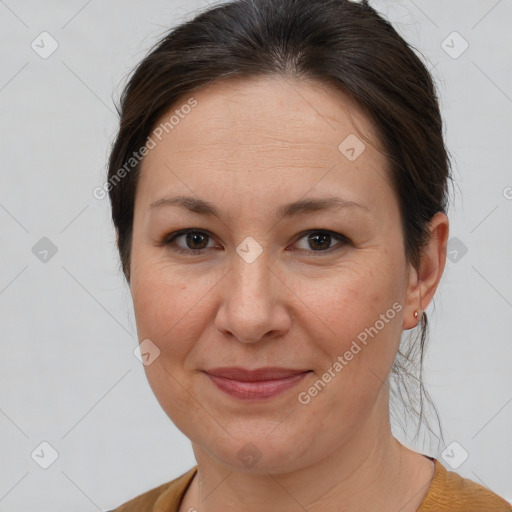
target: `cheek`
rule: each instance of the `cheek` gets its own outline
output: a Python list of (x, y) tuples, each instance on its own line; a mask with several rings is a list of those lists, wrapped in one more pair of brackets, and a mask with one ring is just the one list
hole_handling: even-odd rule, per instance
[[(317, 380), (310, 382), (311, 387), (300, 388), (303, 401), (311, 400), (309, 404), (303, 407), (303, 412), (314, 427), (313, 431), (322, 431), (327, 438), (334, 431), (333, 443), (338, 442), (338, 436), (342, 437), (357, 428), (371, 412), (387, 378), (397, 350), (401, 332), (401, 306), (399, 288), (395, 285), (391, 274), (384, 275), (367, 267), (366, 271), (338, 273), (338, 278), (326, 279), (323, 283), (317, 281), (315, 315), (309, 326), (309, 337), (315, 341), (315, 351), (322, 356), (315, 371)], [(310, 305), (311, 293), (309, 299), (304, 301)]]
[(194, 315), (201, 298), (200, 291), (208, 288), (196, 282), (191, 286), (188, 279), (181, 273), (172, 271), (157, 262), (147, 262), (136, 266), (136, 272), (132, 274), (131, 291), (139, 340), (148, 338), (155, 342), (162, 352), (172, 351), (174, 357), (181, 352), (186, 352), (187, 348), (186, 339), (193, 337), (194, 328), (198, 325), (194, 320)]
[(304, 302), (314, 306), (310, 309), (315, 313), (309, 327), (311, 339), (318, 340), (318, 348), (322, 347), (324, 368), (318, 371), (326, 370), (333, 365), (340, 355), (347, 361), (343, 373), (350, 382), (343, 385), (359, 385), (367, 380), (371, 369), (375, 375), (373, 380), (386, 378), (397, 351), (401, 335), (403, 302), (400, 268), (400, 261), (393, 263), (393, 257), (375, 258), (375, 254), (367, 253), (368, 258), (334, 272), (322, 279), (315, 279), (315, 286), (297, 290), (297, 295), (304, 298)]
[(139, 341), (150, 339), (160, 350), (159, 356), (150, 364), (143, 366), (148, 382), (155, 396), (162, 408), (177, 427), (188, 432), (192, 430), (189, 418), (200, 416), (202, 412), (198, 401), (192, 399), (188, 391), (192, 386), (191, 375), (187, 373), (186, 362), (189, 355), (204, 326), (199, 315), (204, 298), (205, 291), (212, 287), (197, 283), (190, 284), (189, 279), (178, 272), (171, 272), (167, 266), (164, 273), (163, 266), (156, 261), (147, 262), (143, 265), (139, 265), (132, 279), (131, 290)]
[(355, 335), (379, 319), (379, 315), (391, 308), (394, 302), (402, 300), (400, 281), (397, 267), (390, 265), (385, 261), (376, 261), (368, 258), (366, 265), (363, 261), (348, 265), (334, 271), (330, 271), (329, 275), (314, 278), (314, 283), (309, 280), (303, 281), (301, 289), (297, 290), (297, 295), (303, 298), (304, 302), (312, 306), (317, 314), (318, 320), (322, 320), (326, 327), (332, 327), (330, 335), (335, 336)]

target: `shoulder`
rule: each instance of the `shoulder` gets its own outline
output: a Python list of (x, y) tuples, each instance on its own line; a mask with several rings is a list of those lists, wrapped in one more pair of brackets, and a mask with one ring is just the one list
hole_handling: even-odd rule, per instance
[(448, 470), (437, 460), (435, 460), (435, 472), (429, 490), (417, 512), (474, 512), (512, 512), (512, 505), (490, 490), (483, 486), (469, 479), (464, 478), (454, 472)]
[(165, 510), (171, 512), (177, 511), (182, 498), (190, 483), (195, 475), (198, 467), (196, 466), (177, 478), (152, 489), (134, 498), (115, 509), (107, 512), (153, 512), (157, 505), (159, 510)]

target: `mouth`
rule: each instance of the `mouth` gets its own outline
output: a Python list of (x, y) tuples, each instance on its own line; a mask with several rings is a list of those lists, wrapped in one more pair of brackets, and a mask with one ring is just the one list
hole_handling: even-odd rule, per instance
[(265, 400), (276, 396), (288, 390), (296, 385), (304, 379), (312, 371), (305, 369), (291, 369), (272, 367), (249, 370), (237, 367), (231, 367), (227, 368), (215, 368), (204, 372), (207, 376), (218, 389), (235, 398), (245, 400)]

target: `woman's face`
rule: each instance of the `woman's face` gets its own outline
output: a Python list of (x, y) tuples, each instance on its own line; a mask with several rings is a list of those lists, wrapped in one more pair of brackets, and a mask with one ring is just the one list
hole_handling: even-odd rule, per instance
[[(170, 129), (157, 131), (156, 145), (145, 157), (136, 196), (130, 282), (139, 339), (145, 340), (147, 378), (163, 409), (182, 432), (193, 441), (195, 451), (226, 465), (249, 470), (279, 472), (314, 464), (358, 438), (376, 439), (387, 417), (386, 379), (398, 348), (400, 336), (414, 310), (407, 300), (412, 272), (408, 274), (397, 199), (390, 184), (386, 159), (372, 146), (378, 143), (371, 124), (342, 93), (316, 82), (263, 78), (219, 81), (195, 93), (196, 107), (179, 110), (182, 104), (174, 106), (163, 121), (178, 109), (179, 113)], [(247, 375), (210, 376), (209, 371), (227, 366), (249, 370), (276, 367), (304, 372), (292, 378), (257, 383), (240, 383)], [(198, 233), (180, 235), (171, 241), (173, 233), (187, 228)], [(188, 196), (188, 201), (172, 201), (179, 196)], [(312, 201), (334, 200), (323, 206)]]

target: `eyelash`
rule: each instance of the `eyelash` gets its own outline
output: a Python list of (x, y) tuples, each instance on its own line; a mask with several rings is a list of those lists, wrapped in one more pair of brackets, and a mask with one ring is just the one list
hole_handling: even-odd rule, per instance
[[(174, 244), (174, 242), (178, 237), (189, 234), (200, 234), (208, 236), (210, 239), (214, 237), (207, 231), (189, 228), (178, 231), (165, 236), (162, 239), (158, 245), (169, 247), (174, 251), (179, 253), (193, 255), (201, 255), (207, 248), (194, 250), (190, 249), (185, 249)], [(311, 250), (299, 249), (299, 251), (303, 251), (311, 253), (315, 256), (320, 256), (326, 253), (330, 254), (330, 253), (340, 249), (344, 246), (353, 243), (346, 236), (332, 231), (320, 229), (313, 229), (301, 233), (299, 238), (294, 242), (296, 243), (311, 234), (326, 234), (339, 241), (343, 242), (337, 246), (331, 247), (328, 249), (315, 251)]]

